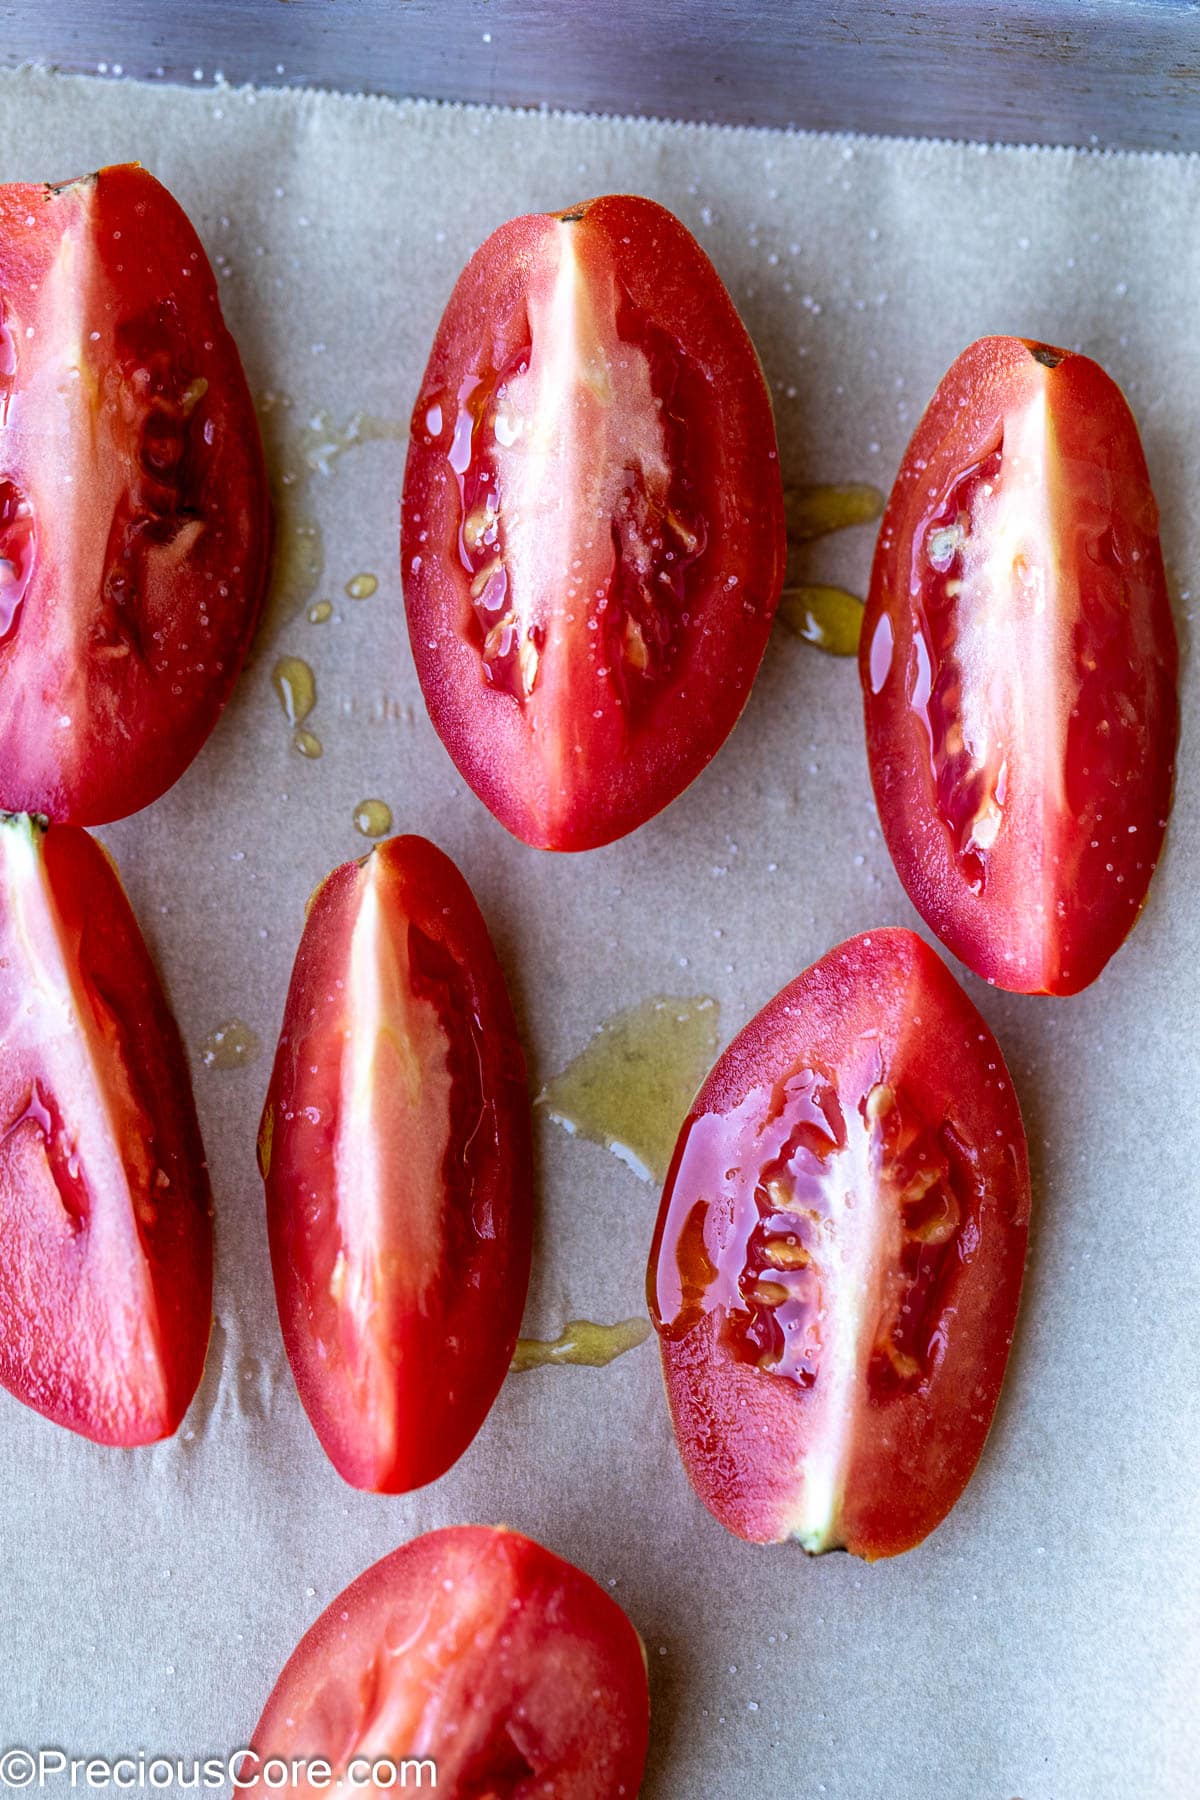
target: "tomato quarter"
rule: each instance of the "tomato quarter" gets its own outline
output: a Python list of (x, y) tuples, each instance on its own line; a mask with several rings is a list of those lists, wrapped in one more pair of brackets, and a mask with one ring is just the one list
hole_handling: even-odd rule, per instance
[(949, 948), (979, 975), (1013, 991), (1069, 994), (1092, 982), (1129, 932), (1141, 907), (1162, 843), (1171, 797), (1178, 722), (1178, 655), (1158, 536), (1158, 515), (1134, 419), (1116, 384), (1089, 358), (1012, 338), (989, 338), (968, 348), (945, 376), (909, 446), (882, 523), (859, 653), (871, 772), (888, 847), (912, 901)]
[[(637, 1800), (647, 1748), (649, 1706), (644, 1656), (638, 1635), (619, 1606), (587, 1575), (534, 1542), (505, 1529), (470, 1526), (431, 1531), (382, 1559), (349, 1586), (307, 1632), (284, 1669), (252, 1738), (257, 1765), (321, 1761), (371, 1795), (400, 1786), (387, 1764), (434, 1762), (437, 1794), (456, 1800)], [(284, 1791), (297, 1794), (320, 1791), (301, 1778)], [(382, 1762), (378, 1783), (360, 1777)], [(427, 1766), (419, 1779), (428, 1790), (435, 1785)], [(418, 1770), (411, 1766), (404, 1780), (418, 1786)]]
[(498, 229), (469, 262), (444, 313), (413, 416), (403, 498), (402, 569), (413, 655), (432, 722), (466, 780), (511, 832), (542, 849), (582, 850), (619, 838), (655, 814), (691, 782), (723, 743), (746, 702), (778, 602), (785, 552), (782, 490), (769, 397), (753, 348), (719, 277), (693, 237), (667, 210), (644, 198), (610, 195), (558, 213), (519, 218)]
[(123, 165), (59, 186), (0, 186), (0, 805), (80, 824), (122, 817), (160, 796), (191, 762), (216, 721), (248, 650), (264, 586), (269, 551), (266, 487), (257, 423), (235, 346), (223, 324), (213, 275), (194, 230), (170, 194), (138, 165)]
[(452, 862), (426, 839), (397, 837), (333, 872), (314, 895), (298, 951), (259, 1139), (276, 1291), (283, 1334), (301, 1398), (323, 1446), (344, 1479), (361, 1488), (399, 1493), (432, 1481), (452, 1465), (479, 1430), (511, 1362), (528, 1284), (532, 1222), (531, 1123), (524, 1060), (502, 972), (471, 890)]
[(843, 1547), (871, 1560), (918, 1544), (954, 1506), (979, 1458), (1005, 1370), (1022, 1281), (1030, 1205), (1026, 1144), (1019, 1109), (998, 1045), (936, 954), (910, 932), (890, 928), (847, 941), (800, 976), (753, 1019), (717, 1062), (682, 1129), (665, 1189), (650, 1263), (649, 1293), (679, 1447), (690, 1479), (708, 1508), (730, 1531), (759, 1542), (793, 1537), (813, 1553)]
[(131, 909), (107, 853), (83, 831), (0, 815), (0, 1381), (18, 1398), (49, 1418), (101, 1443), (135, 1446), (174, 1432), (200, 1380), (210, 1328), (212, 1263), (210, 1191), (183, 1048)]

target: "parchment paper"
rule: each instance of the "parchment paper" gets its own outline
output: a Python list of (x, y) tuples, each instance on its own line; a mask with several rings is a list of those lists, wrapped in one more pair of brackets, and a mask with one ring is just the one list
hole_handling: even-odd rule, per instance
[[(76, 1753), (220, 1754), (244, 1740), (299, 1634), (346, 1581), (395, 1544), (439, 1523), (502, 1520), (536, 1535), (610, 1585), (648, 1642), (654, 1717), (647, 1797), (824, 1796), (839, 1800), (1150, 1800), (1196, 1793), (1198, 1757), (1197, 1076), (1197, 765), (1190, 594), (1198, 561), (1200, 165), (1194, 160), (796, 136), (274, 93), (157, 90), (25, 74), (0, 77), (0, 179), (61, 179), (108, 161), (140, 158), (176, 192), (223, 271), (223, 301), (256, 394), (274, 394), (275, 473), (297, 467), (303, 427), (319, 412), (405, 422), (441, 306), (466, 255), (501, 220), (617, 188), (648, 192), (678, 211), (713, 256), (754, 334), (775, 393), (785, 470), (799, 481), (871, 480), (886, 488), (923, 403), (954, 354), (981, 332), (1010, 331), (1086, 348), (1124, 384), (1144, 430), (1185, 649), (1183, 754), (1168, 852), (1136, 935), (1093, 989), (1067, 1002), (1011, 998), (963, 977), (1010, 1057), (1030, 1131), (1038, 1208), (1026, 1297), (1006, 1392), (979, 1472), (951, 1519), (915, 1553), (880, 1566), (740, 1545), (691, 1496), (675, 1454), (652, 1342), (601, 1370), (551, 1368), (511, 1377), (476, 1444), (443, 1482), (406, 1500), (362, 1496), (341, 1485), (301, 1413), (277, 1332), (254, 1150), (255, 1129), (306, 894), (334, 863), (365, 850), (351, 813), (370, 794), (458, 859), (488, 916), (518, 1002), (536, 1085), (579, 1050), (602, 1018), (655, 992), (716, 996), (725, 1040), (795, 972), (853, 930), (915, 921), (879, 840), (867, 783), (855, 669), (777, 632), (744, 720), (712, 767), (666, 815), (605, 851), (557, 861), (512, 841), (459, 780), (426, 720), (404, 637), (395, 540), (403, 444), (372, 442), (301, 478), (303, 508), (321, 524), (332, 622), (268, 624), (220, 728), (183, 781), (149, 812), (106, 831), (189, 1042), (217, 1204), (217, 1320), (203, 1389), (179, 1437), (148, 1452), (95, 1449), (0, 1396), (3, 1629), (0, 1743), (58, 1744)], [(525, 1329), (550, 1338), (568, 1318), (618, 1319), (638, 1311), (656, 1192), (605, 1151), (541, 1120), (537, 1264)], [(321, 760), (297, 757), (269, 679), (285, 651), (314, 665)], [(864, 529), (808, 551), (808, 578), (864, 584), (872, 533)], [(264, 1055), (241, 1070), (205, 1068), (199, 1047), (231, 1017), (260, 1033)], [(342, 585), (362, 570), (380, 577), (373, 599), (352, 603)]]

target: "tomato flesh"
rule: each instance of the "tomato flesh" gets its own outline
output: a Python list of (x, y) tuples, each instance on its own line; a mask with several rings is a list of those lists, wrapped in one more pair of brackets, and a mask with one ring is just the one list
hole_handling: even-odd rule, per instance
[[(358, 1761), (432, 1759), (438, 1794), (461, 1800), (636, 1800), (648, 1743), (648, 1696), (644, 1656), (637, 1634), (619, 1606), (584, 1573), (530, 1540), (501, 1528), (470, 1526), (431, 1531), (382, 1559), (349, 1586), (307, 1632), (280, 1675), (251, 1742), (260, 1768), (270, 1759), (329, 1763), (336, 1782)], [(284, 1791), (295, 1794), (320, 1791), (301, 1777)], [(359, 1790), (372, 1795), (387, 1790), (386, 1768), (377, 1787), (368, 1780)]]
[(795, 1538), (812, 1553), (842, 1547), (868, 1558), (897, 1554), (922, 1541), (958, 1499), (980, 1455), (1005, 1369), (1022, 1279), (1030, 1203), (1026, 1145), (1018, 1106), (996, 1041), (939, 960), (913, 933), (892, 929), (849, 940), (801, 975), (751, 1022), (717, 1062), (683, 1127), (663, 1196), (648, 1275), (650, 1306), (659, 1333), (667, 1391), (683, 1461), (697, 1493), (726, 1528), (755, 1542)]
[(1135, 423), (1116, 385), (1088, 358), (1015, 339), (984, 339), (963, 353), (942, 382), (911, 443), (884, 516), (863, 629), (861, 657), (869, 758), (885, 836), (902, 880), (923, 917), (957, 956), (990, 982), (1019, 992), (1074, 993), (1094, 980), (1135, 922), (1161, 848), (1171, 796), (1178, 724), (1177, 649), (1158, 536), (1157, 512)]
[(93, 824), (123, 816), (155, 799), (178, 778), (206, 739), (236, 679), (250, 642), (265, 583), (269, 536), (265, 476), (255, 414), (235, 347), (222, 321), (214, 277), (193, 228), (176, 202), (144, 169), (128, 164), (56, 187), (29, 184), (0, 187), (0, 805), (67, 821)]
[(332, 873), (313, 898), (297, 956), (260, 1136), (276, 1294), (285, 1341), (303, 1404), (328, 1455), (348, 1483), (374, 1491), (405, 1492), (445, 1473), (478, 1431), (510, 1365), (529, 1275), (532, 1203), (530, 1112), (523, 1057), (501, 969), (471, 892), (453, 863), (425, 839), (402, 836)]
[(0, 1323), (0, 1383), (39, 1413), (101, 1443), (136, 1446), (174, 1432), (200, 1380), (210, 1328), (212, 1267), (211, 1198), (183, 1047), (119, 880), (103, 849), (77, 827), (45, 827), (25, 817), (0, 817)]
[(403, 503), (402, 566), (413, 654), (433, 722), (466, 779), (509, 829), (533, 845), (562, 850), (590, 848), (632, 830), (678, 794), (711, 758), (739, 715), (762, 655), (781, 585), (784, 554), (782, 493), (769, 400), (751, 345), (715, 270), (682, 225), (652, 201), (618, 195), (555, 214), (518, 218), (494, 233), (465, 269), (444, 315), (413, 417)]

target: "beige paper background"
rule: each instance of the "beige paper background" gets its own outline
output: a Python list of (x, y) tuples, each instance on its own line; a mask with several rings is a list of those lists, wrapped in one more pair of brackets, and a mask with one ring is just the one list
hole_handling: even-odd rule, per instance
[[(202, 1392), (176, 1440), (142, 1453), (98, 1450), (0, 1396), (0, 1745), (56, 1743), (76, 1753), (218, 1754), (244, 1741), (293, 1642), (346, 1581), (399, 1542), (438, 1523), (503, 1520), (538, 1536), (612, 1586), (649, 1644), (655, 1729), (645, 1793), (654, 1800), (827, 1795), (834, 1800), (1175, 1800), (1198, 1782), (1197, 1046), (1197, 763), (1190, 590), (1198, 575), (1200, 162), (796, 136), (274, 93), (178, 91), (23, 74), (0, 76), (0, 179), (61, 179), (104, 162), (140, 158), (177, 193), (223, 268), (223, 301), (255, 391), (290, 396), (283, 463), (310, 415), (407, 417), (441, 306), (468, 251), (504, 218), (617, 188), (648, 192), (677, 211), (714, 257), (753, 333), (775, 391), (784, 466), (797, 480), (890, 479), (924, 401), (952, 356), (983, 331), (1013, 331), (1087, 349), (1124, 384), (1144, 429), (1184, 645), (1184, 750), (1168, 853), (1140, 928), (1095, 988), (1071, 1002), (1019, 1000), (965, 981), (1006, 1048), (1027, 1115), (1036, 1180), (1037, 1228), (1011, 1378), (979, 1474), (949, 1522), (913, 1554), (877, 1567), (737, 1544), (693, 1500), (675, 1456), (652, 1343), (605, 1370), (549, 1369), (510, 1379), (477, 1442), (441, 1484), (404, 1500), (354, 1494), (326, 1464), (295, 1398), (274, 1315), (253, 1136), (306, 893), (331, 865), (365, 849), (350, 816), (365, 795), (388, 799), (398, 827), (434, 835), (475, 885), (512, 982), (536, 1082), (560, 1067), (604, 1016), (653, 992), (717, 995), (725, 1039), (796, 971), (853, 930), (914, 919), (878, 838), (866, 774), (855, 671), (778, 632), (742, 723), (713, 766), (665, 816), (603, 852), (556, 861), (512, 841), (459, 781), (424, 716), (404, 636), (395, 540), (403, 445), (388, 441), (351, 451), (309, 482), (338, 621), (263, 632), (223, 722), (187, 776), (152, 810), (106, 831), (190, 1044), (218, 1211), (217, 1321)], [(612, 1320), (638, 1310), (656, 1195), (610, 1155), (542, 1122), (538, 1253), (526, 1329), (551, 1336), (573, 1315)], [(280, 652), (304, 655), (317, 671), (320, 762), (296, 757), (268, 679)], [(232, 1073), (201, 1067), (199, 1044), (232, 1015), (262, 1034), (263, 1058)], [(865, 582), (870, 530), (810, 550), (810, 578)], [(342, 584), (360, 569), (381, 577), (373, 600), (348, 602)]]

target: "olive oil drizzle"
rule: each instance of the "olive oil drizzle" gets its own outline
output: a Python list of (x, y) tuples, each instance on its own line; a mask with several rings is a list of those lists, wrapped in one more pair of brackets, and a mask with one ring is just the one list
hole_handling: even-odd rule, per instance
[(558, 1337), (552, 1340), (518, 1339), (509, 1372), (517, 1373), (538, 1367), (564, 1365), (602, 1367), (646, 1341), (652, 1329), (645, 1318), (630, 1318), (607, 1326), (584, 1320), (574, 1320), (567, 1323)]
[(219, 1025), (204, 1039), (199, 1052), (201, 1062), (205, 1067), (225, 1071), (242, 1068), (256, 1061), (261, 1052), (261, 1041), (257, 1033), (240, 1019), (231, 1019)]
[(822, 485), (790, 485), (785, 490), (785, 513), (789, 543), (801, 545), (841, 530), (873, 522), (883, 513), (884, 497), (879, 489), (865, 482)]
[[(885, 498), (877, 488), (864, 482), (824, 485), (791, 485), (784, 491), (789, 550), (796, 551), (824, 536), (875, 521), (882, 513)], [(785, 587), (777, 615), (786, 629), (829, 654), (839, 656), (854, 656), (857, 652), (864, 606), (859, 597), (841, 587), (817, 583), (799, 583)]]
[(711, 996), (678, 997), (657, 995), (604, 1020), (582, 1052), (544, 1086), (535, 1103), (567, 1131), (609, 1148), (643, 1179), (660, 1181), (665, 1175), (679, 1131), (693, 1097), (716, 1055), (719, 1036), (719, 1005)]
[(292, 426), (298, 410), (288, 396), (270, 391), (258, 399), (258, 412), (270, 469), (275, 528), (275, 547), (266, 622), (271, 633), (302, 613), (318, 593), (325, 571), (324, 533), (315, 508), (320, 484), (335, 478), (342, 456), (369, 443), (406, 441), (407, 423), (357, 411), (342, 425), (327, 411), (317, 411), (297, 431)]
[(377, 839), (384, 836), (390, 831), (392, 824), (392, 813), (386, 802), (376, 798), (362, 800), (355, 809), (353, 816), (354, 827), (363, 835), (371, 839)]
[(320, 739), (304, 724), (316, 705), (317, 692), (315, 677), (311, 666), (303, 659), (291, 655), (278, 658), (272, 670), (272, 683), (288, 724), (292, 727), (292, 744), (298, 753), (310, 759), (320, 757), (323, 749)]
[(815, 584), (786, 588), (780, 598), (779, 619), (793, 634), (834, 656), (854, 656), (857, 652), (865, 606), (857, 596), (839, 587)]

